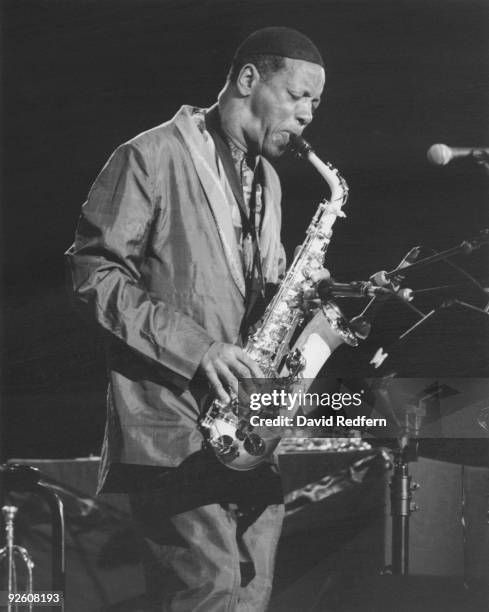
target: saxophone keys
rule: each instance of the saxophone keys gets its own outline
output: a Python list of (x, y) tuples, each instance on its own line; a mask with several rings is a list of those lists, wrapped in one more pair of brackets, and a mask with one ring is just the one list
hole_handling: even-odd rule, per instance
[(286, 359), (285, 364), (290, 375), (297, 376), (305, 368), (306, 364), (305, 358), (297, 347), (295, 350), (288, 354)]
[(249, 454), (253, 456), (260, 456), (265, 453), (266, 447), (264, 440), (258, 435), (253, 433), (247, 436), (243, 444), (245, 451)]

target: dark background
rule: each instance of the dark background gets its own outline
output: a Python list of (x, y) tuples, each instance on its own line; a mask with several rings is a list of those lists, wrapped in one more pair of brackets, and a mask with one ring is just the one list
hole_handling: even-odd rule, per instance
[[(326, 261), (337, 280), (365, 279), (378, 269), (393, 269), (410, 247), (420, 243), (442, 251), (488, 226), (488, 176), (470, 161), (460, 161), (443, 168), (428, 165), (425, 150), (436, 141), (455, 146), (489, 146), (489, 50), (489, 6), (485, 0), (361, 1), (164, 1), (15, 0), (2, 2), (2, 113), (3, 335), (4, 339), (3, 402), (4, 455), (8, 457), (70, 457), (99, 452), (105, 413), (103, 352), (94, 334), (72, 310), (64, 285), (63, 253), (72, 241), (76, 220), (91, 183), (116, 145), (173, 116), (181, 104), (212, 105), (222, 84), (235, 47), (252, 30), (269, 25), (287, 25), (303, 31), (318, 44), (327, 65), (326, 96), (318, 114), (306, 134), (321, 157), (339, 168), (351, 187), (347, 220), (338, 220)], [(329, 193), (321, 178), (304, 163), (286, 160), (277, 165), (284, 186), (284, 240), (289, 254), (300, 241), (320, 199)], [(464, 375), (480, 373), (470, 360), (487, 358), (487, 325), (472, 311), (461, 311), (424, 335), (421, 351), (436, 371), (436, 355), (447, 354), (439, 339), (440, 332), (460, 359), (457, 342), (463, 342)], [(405, 308), (391, 304), (377, 322), (366, 352), (393, 339), (416, 320)], [(419, 293), (418, 307), (437, 305), (450, 294), (484, 307), (482, 292), (468, 289)], [(455, 260), (488, 286), (487, 246), (468, 257)], [(440, 266), (413, 279), (414, 289), (460, 281), (453, 273)], [(364, 304), (344, 302), (345, 311), (356, 315)]]

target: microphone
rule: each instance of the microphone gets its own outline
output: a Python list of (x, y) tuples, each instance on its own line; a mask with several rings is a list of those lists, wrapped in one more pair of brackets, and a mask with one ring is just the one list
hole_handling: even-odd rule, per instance
[[(409, 288), (400, 289), (400, 283), (402, 279), (400, 275), (391, 277), (386, 271), (380, 271), (370, 276), (370, 282), (375, 286), (384, 288), (384, 293), (376, 293), (372, 299), (361, 313), (350, 320), (350, 325), (358, 339), (365, 340), (371, 332), (372, 324), (378, 313), (388, 298), (394, 295), (404, 302), (408, 302), (412, 300), (412, 292)], [(403, 258), (396, 269), (396, 272), (409, 265), (417, 259), (421, 251), (421, 246), (414, 246)]]
[(422, 249), (422, 246), (415, 246), (406, 254), (394, 271), (388, 272), (384, 270), (377, 272), (370, 276), (369, 280), (376, 286), (381, 287), (387, 287), (396, 292), (399, 288), (399, 283), (402, 281), (403, 277), (400, 272), (404, 268), (410, 265), (416, 261)]
[(380, 295), (391, 294), (390, 290), (383, 287), (376, 287), (371, 281), (353, 281), (349, 283), (337, 283), (329, 279), (322, 279), (317, 286), (317, 292), (321, 300), (326, 301), (334, 297), (346, 297), (355, 298), (374, 297)]
[(479, 147), (471, 147), (467, 148), (461, 147), (450, 147), (444, 144), (434, 144), (427, 150), (427, 158), (433, 165), (447, 165), (451, 160), (469, 157), (473, 158), (477, 161), (489, 161), (489, 148)]

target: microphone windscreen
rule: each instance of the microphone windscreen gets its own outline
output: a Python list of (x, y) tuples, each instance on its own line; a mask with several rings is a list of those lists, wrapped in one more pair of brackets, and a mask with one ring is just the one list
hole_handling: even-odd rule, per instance
[(427, 154), (427, 158), (432, 164), (439, 165), (447, 165), (452, 158), (452, 154), (451, 149), (447, 146), (443, 144), (434, 144), (428, 149)]

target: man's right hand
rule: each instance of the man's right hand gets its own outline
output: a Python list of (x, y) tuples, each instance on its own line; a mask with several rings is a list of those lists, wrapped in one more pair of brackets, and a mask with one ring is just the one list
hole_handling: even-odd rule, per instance
[(242, 348), (231, 344), (216, 342), (209, 347), (209, 348), (200, 362), (198, 372), (206, 378), (210, 384), (218, 400), (228, 403), (231, 399), (230, 393), (234, 396), (238, 396), (238, 379), (251, 378), (265, 378), (258, 365), (246, 354)]

